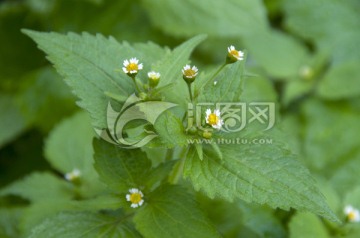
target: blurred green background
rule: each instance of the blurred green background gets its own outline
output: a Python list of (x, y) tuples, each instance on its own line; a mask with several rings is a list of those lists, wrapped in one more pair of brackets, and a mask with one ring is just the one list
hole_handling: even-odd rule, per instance
[[(205, 32), (209, 37), (194, 53), (193, 60), (202, 71), (223, 62), (226, 47), (231, 44), (248, 51), (247, 74), (252, 75), (246, 79), (246, 89), (244, 98), (258, 100), (276, 100), (281, 117), (279, 124), (289, 136), (289, 143), (319, 181), (328, 199), (342, 201), (360, 186), (359, 172), (360, 164), (360, 0), (158, 0), (2, 0), (0, 4), (0, 188), (33, 171), (52, 170), (43, 155), (44, 140), (57, 123), (79, 110), (75, 103), (76, 99), (33, 42), (19, 31), (24, 28), (42, 31), (98, 33), (115, 37), (118, 41), (139, 42), (152, 41), (162, 46), (173, 47), (192, 36)], [(0, 199), (0, 209), (25, 202), (6, 197)], [(17, 234), (14, 230), (8, 229), (8, 234)]]

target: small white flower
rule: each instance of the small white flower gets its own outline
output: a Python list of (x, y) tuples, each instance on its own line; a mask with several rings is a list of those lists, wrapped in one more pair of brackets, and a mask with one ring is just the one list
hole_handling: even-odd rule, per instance
[(64, 177), (66, 180), (70, 181), (74, 181), (74, 180), (79, 178), (81, 175), (81, 174), (80, 170), (79, 170), (75, 168), (76, 169), (72, 169), (74, 170), (70, 172), (65, 174)]
[(198, 68), (195, 66), (185, 65), (187, 66), (184, 66), (182, 70), (183, 76), (185, 78), (189, 79), (193, 79), (197, 76), (198, 72)]
[(358, 209), (356, 209), (350, 205), (347, 205), (346, 207), (345, 205), (344, 212), (347, 217), (348, 221), (353, 222), (360, 222), (360, 213)]
[(153, 80), (158, 80), (160, 77), (161, 76), (160, 73), (153, 71), (152, 71), (148, 73), (148, 78), (152, 79)]
[(224, 123), (222, 119), (221, 118), (220, 111), (217, 109), (215, 109), (213, 113), (210, 108), (206, 110), (206, 115), (205, 119), (207, 124), (211, 125), (213, 128), (217, 129), (221, 129), (221, 128)]
[(137, 72), (143, 68), (143, 66), (141, 62), (139, 65), (139, 60), (136, 58), (132, 58), (129, 60), (124, 60), (123, 65), (124, 67), (122, 68), (124, 72), (124, 73), (133, 75), (139, 73)]
[(240, 61), (243, 60), (244, 55), (245, 54), (241, 51), (236, 50), (234, 46), (232, 45), (228, 47), (228, 57), (231, 61), (232, 62)]
[(129, 189), (129, 194), (126, 195), (126, 200), (130, 202), (131, 202), (131, 206), (132, 208), (136, 208), (140, 206), (144, 203), (144, 200), (142, 199), (144, 195), (143, 194), (140, 190), (136, 188), (131, 188), (133, 189)]

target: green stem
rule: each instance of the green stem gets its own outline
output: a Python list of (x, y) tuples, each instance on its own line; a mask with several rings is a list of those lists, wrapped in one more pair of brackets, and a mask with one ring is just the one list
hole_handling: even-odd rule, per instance
[(132, 79), (134, 83), (136, 89), (139, 94), (141, 92), (137, 82), (135, 76), (131, 76)]
[(177, 184), (182, 176), (187, 153), (188, 153), (188, 147), (184, 148), (180, 155), (180, 157), (179, 161), (178, 161), (170, 175), (168, 180), (170, 184)]
[(193, 103), (193, 97), (191, 87), (191, 83), (187, 83), (188, 87), (188, 89), (190, 97), (191, 103)]

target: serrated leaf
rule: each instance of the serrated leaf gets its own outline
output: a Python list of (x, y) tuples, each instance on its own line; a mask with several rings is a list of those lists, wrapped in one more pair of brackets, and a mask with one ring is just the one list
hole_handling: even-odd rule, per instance
[(239, 101), (241, 94), (243, 90), (244, 70), (244, 61), (233, 63), (235, 64), (227, 65), (219, 74), (219, 75), (212, 79), (212, 75), (202, 75), (201, 80), (199, 77), (199, 82), (195, 82), (197, 91), (195, 93), (195, 97), (199, 95), (198, 101), (203, 102), (210, 103), (235, 102)]
[(331, 236), (327, 232), (326, 228), (322, 222), (318, 217), (313, 214), (309, 213), (298, 213), (296, 214), (291, 219), (291, 220), (289, 224), (289, 228), (290, 238), (301, 238), (305, 237), (310, 238), (326, 238)]
[(204, 160), (202, 161), (197, 157), (197, 153), (192, 149), (189, 152), (184, 167), (184, 176), (189, 178), (196, 189), (205, 191), (209, 197), (221, 197), (231, 201), (235, 198), (239, 198), (249, 202), (255, 202), (261, 204), (267, 204), (274, 208), (278, 207), (287, 210), (292, 207), (301, 210), (307, 210), (332, 220), (337, 221), (336, 217), (329, 208), (324, 198), (315, 185), (315, 181), (311, 177), (309, 173), (282, 144), (274, 143), (270, 145), (248, 144), (243, 144), (239, 147), (232, 145), (224, 145), (220, 147), (223, 154), (223, 160), (218, 159), (212, 150), (204, 148)]
[(0, 196), (11, 195), (16, 195), (24, 198), (29, 200), (33, 202), (41, 202), (49, 200), (67, 200), (71, 199), (74, 195), (69, 184), (50, 173), (44, 172), (40, 173), (36, 172), (20, 180), (15, 182), (0, 190)]
[[(147, 55), (147, 48), (154, 54), (154, 46), (150, 43), (145, 45), (141, 44), (135, 46), (131, 46), (127, 43), (120, 44), (113, 38), (106, 38), (101, 35), (92, 36), (86, 33), (79, 35), (72, 33), (65, 35), (54, 33), (41, 33), (28, 30), (22, 31), (35, 40), (41, 49), (47, 53), (48, 59), (52, 62), (59, 73), (64, 76), (67, 84), (73, 89), (75, 94), (81, 99), (78, 104), (90, 113), (94, 127), (107, 128), (106, 111), (108, 103), (111, 99), (107, 97), (105, 93), (109, 94), (120, 94), (126, 97), (134, 92), (134, 87), (129, 77), (125, 73), (115, 71), (122, 67), (123, 60), (133, 57), (137, 57), (140, 61), (144, 63), (144, 70), (139, 73), (139, 78), (146, 78), (145, 73), (151, 69), (150, 66), (164, 55), (165, 51), (157, 47), (156, 54)], [(112, 101), (116, 106), (120, 103)]]
[(138, 188), (142, 187), (146, 183), (145, 179), (149, 172), (151, 167), (151, 161), (147, 159), (146, 154), (138, 149), (128, 150), (95, 138), (93, 143), (95, 154), (94, 153), (95, 164), (94, 166), (98, 173), (101, 181), (103, 182), (116, 193), (125, 193), (129, 189), (134, 187)]
[(167, 112), (167, 113), (162, 114), (157, 120), (154, 126), (156, 130), (163, 145), (169, 148), (171, 148), (177, 146), (186, 146), (187, 144), (187, 137), (185, 134), (185, 130), (182, 123), (181, 119), (176, 116), (172, 113), (171, 112)]
[(66, 237), (70, 238), (89, 237), (127, 238), (140, 237), (139, 233), (135, 231), (131, 224), (121, 216), (116, 216), (99, 214), (86, 212), (78, 213), (72, 213), (68, 212), (59, 214), (46, 220), (42, 223), (34, 228), (29, 238), (53, 238)]
[[(262, 29), (267, 26), (266, 13), (261, 1), (257, 0), (247, 0), (243, 1), (231, 0), (218, 1), (214, 0), (186, 0), (180, 1), (142, 0), (144, 6), (147, 10), (153, 23), (162, 30), (169, 34), (177, 36), (191, 36), (200, 32), (208, 33), (208, 34), (221, 37), (228, 36), (237, 37), (250, 31), (250, 29)], [(192, 12), (195, 14), (188, 14)]]
[(136, 213), (134, 220), (137, 228), (143, 236), (150, 238), (165, 238), (172, 237), (176, 238), (189, 237), (207, 238), (216, 237), (220, 237), (214, 228), (198, 207), (196, 203), (191, 196), (182, 188), (178, 186), (165, 185), (152, 192), (147, 201), (147, 205)]

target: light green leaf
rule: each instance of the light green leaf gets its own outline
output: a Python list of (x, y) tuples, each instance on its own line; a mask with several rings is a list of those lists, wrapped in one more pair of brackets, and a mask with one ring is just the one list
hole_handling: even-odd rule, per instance
[(79, 35), (72, 33), (65, 35), (54, 33), (41, 33), (28, 30), (22, 31), (35, 40), (41, 49), (47, 53), (48, 59), (52, 62), (59, 73), (64, 76), (67, 84), (73, 89), (75, 94), (81, 99), (78, 102), (79, 106), (89, 111), (94, 126), (100, 128), (107, 128), (106, 115), (107, 106), (110, 101), (119, 106), (119, 103), (106, 96), (106, 94), (120, 94), (124, 96), (128, 96), (134, 92), (134, 88), (133, 84), (128, 76), (122, 72), (117, 72), (116, 69), (121, 69), (123, 61), (128, 58), (137, 57), (144, 65), (144, 69), (138, 75), (139, 78), (147, 78), (145, 73), (151, 69), (151, 64), (154, 63), (164, 55), (165, 51), (158, 47), (155, 48), (157, 54), (148, 54), (147, 50), (154, 53), (154, 44), (150, 43), (145, 45), (141, 44), (132, 46), (127, 43), (120, 44), (113, 37), (107, 38), (101, 35), (92, 36), (86, 33)]
[(223, 69), (219, 75), (212, 79), (212, 75), (204, 74), (199, 78), (199, 82), (196, 82), (196, 89), (199, 90), (195, 92), (195, 95), (199, 95), (198, 102), (214, 103), (233, 102), (238, 102), (242, 93), (243, 89), (244, 73), (244, 66), (245, 58), (244, 61), (238, 62), (228, 65)]
[(174, 115), (173, 113), (168, 112), (163, 114), (157, 119), (157, 120), (154, 126), (159, 136), (159, 138), (164, 146), (171, 148), (177, 146), (186, 146), (187, 144), (187, 137), (185, 134), (185, 130), (182, 123), (181, 119)]
[(124, 149), (118, 146), (109, 143), (102, 140), (94, 139), (93, 145), (95, 152), (94, 158), (95, 160), (95, 168), (100, 176), (100, 180), (117, 193), (125, 193), (129, 189), (134, 187), (137, 188), (143, 187), (147, 180), (145, 179), (149, 172), (151, 167), (151, 161), (147, 159), (146, 154), (138, 149)]
[(302, 65), (308, 61), (308, 57), (306, 48), (294, 38), (281, 32), (273, 31), (265, 31), (263, 32), (257, 32), (244, 36), (244, 42), (245, 46), (249, 52), (260, 65), (273, 77), (282, 78), (286, 78), (290, 76), (297, 76)]
[(322, 97), (326, 99), (341, 99), (351, 97), (360, 96), (360, 71), (359, 67), (360, 61), (351, 61), (353, 62), (348, 62), (341, 64), (336, 65), (332, 67), (329, 71), (327, 71), (323, 79), (319, 83), (317, 90), (318, 94)]
[(304, 238), (302, 237), (311, 238), (326, 238), (331, 236), (327, 232), (326, 228), (322, 222), (318, 217), (313, 214), (309, 213), (297, 213), (296, 215), (292, 217), (289, 226), (290, 238)]
[(358, 10), (346, 1), (328, 0), (286, 0), (284, 6), (286, 21), (285, 21), (287, 28), (299, 35), (307, 39), (315, 42), (320, 50), (330, 52), (335, 63), (360, 59), (360, 54), (358, 50), (356, 50), (360, 37), (360, 24)]
[(228, 145), (224, 145), (220, 147), (223, 154), (223, 160), (218, 159), (211, 149), (204, 147), (204, 161), (199, 159), (194, 149), (189, 150), (184, 167), (184, 176), (189, 178), (193, 184), (196, 190), (204, 190), (210, 198), (216, 197), (220, 197), (231, 201), (235, 198), (239, 198), (249, 202), (255, 202), (261, 204), (267, 204), (274, 208), (278, 207), (287, 210), (291, 208), (295, 208), (299, 210), (307, 210), (332, 220), (338, 220), (326, 203), (324, 198), (315, 185), (315, 181), (311, 177), (307, 169), (300, 164), (285, 146), (275, 140), (273, 144), (241, 144), (241, 146)]
[(358, 178), (358, 174), (360, 166), (360, 151), (357, 150), (356, 152), (352, 153), (345, 157), (344, 156), (341, 162), (337, 165), (336, 169), (332, 175), (330, 179), (330, 181), (333, 187), (337, 190), (339, 194), (344, 194), (352, 189), (357, 186), (360, 186), (360, 182)]
[(164, 93), (166, 101), (177, 103), (181, 105), (186, 105), (187, 92), (187, 88), (186, 84), (182, 78), (182, 74), (181, 69), (188, 63), (190, 55), (196, 46), (202, 42), (206, 37), (205, 35), (199, 35), (185, 42), (177, 47), (170, 53), (168, 53), (164, 59), (154, 66), (154, 70), (155, 70), (161, 73), (161, 79), (158, 87), (174, 83), (172, 87)]
[[(351, 159), (352, 153), (356, 152), (360, 145), (360, 139), (358, 132), (360, 129), (359, 123), (360, 118), (359, 109), (349, 103), (344, 101), (338, 102), (323, 102), (319, 100), (312, 99), (307, 101), (302, 106), (303, 117), (305, 122), (305, 127), (303, 132), (304, 144), (303, 143), (304, 158), (309, 166), (314, 170), (329, 175), (339, 168), (340, 165)], [(359, 104), (354, 101), (354, 105)]]
[(87, 237), (85, 238), (96, 237), (121, 238), (126, 238), (141, 237), (138, 232), (136, 232), (130, 223), (125, 219), (123, 215), (107, 215), (85, 212), (73, 213), (68, 212), (59, 214), (48, 219), (33, 229), (33, 230), (29, 238), (58, 238), (63, 237), (72, 238)]
[(242, 1), (232, 0), (225, 0), (221, 1), (213, 0), (193, 0), (173, 1), (151, 0), (142, 0), (144, 6), (147, 10), (154, 25), (171, 35), (180, 36), (191, 36), (200, 32), (221, 37), (228, 36), (237, 37), (255, 29), (258, 30), (265, 28), (267, 26), (266, 13), (265, 9), (260, 0), (246, 0)]
[(86, 175), (91, 175), (93, 171), (92, 161), (93, 149), (91, 143), (95, 134), (91, 124), (89, 116), (84, 112), (80, 112), (58, 124), (50, 134), (46, 141), (45, 148), (45, 155), (53, 167), (64, 174), (70, 172), (76, 168)]
[(89, 116), (84, 112), (80, 112), (76, 114), (60, 123), (50, 134), (46, 141), (45, 148), (45, 156), (52, 166), (63, 174), (69, 173), (76, 169), (80, 171), (80, 177), (81, 185), (79, 188), (83, 196), (91, 196), (99, 192), (104, 189), (104, 186), (98, 181), (99, 179), (97, 174), (93, 166), (93, 155), (92, 140), (94, 136), (94, 133)]
[(20, 180), (15, 182), (0, 190), (0, 196), (11, 195), (16, 195), (28, 199), (33, 202), (41, 202), (49, 200), (67, 200), (71, 199), (74, 195), (69, 184), (50, 173), (45, 172), (41, 173), (36, 172)]
[(148, 200), (146, 200), (147, 205), (136, 213), (134, 220), (137, 228), (145, 238), (170, 238), (194, 237), (203, 238), (220, 237), (214, 228), (198, 207), (196, 203), (191, 196), (186, 190), (178, 186), (173, 186), (167, 185), (159, 188), (150, 194)]

